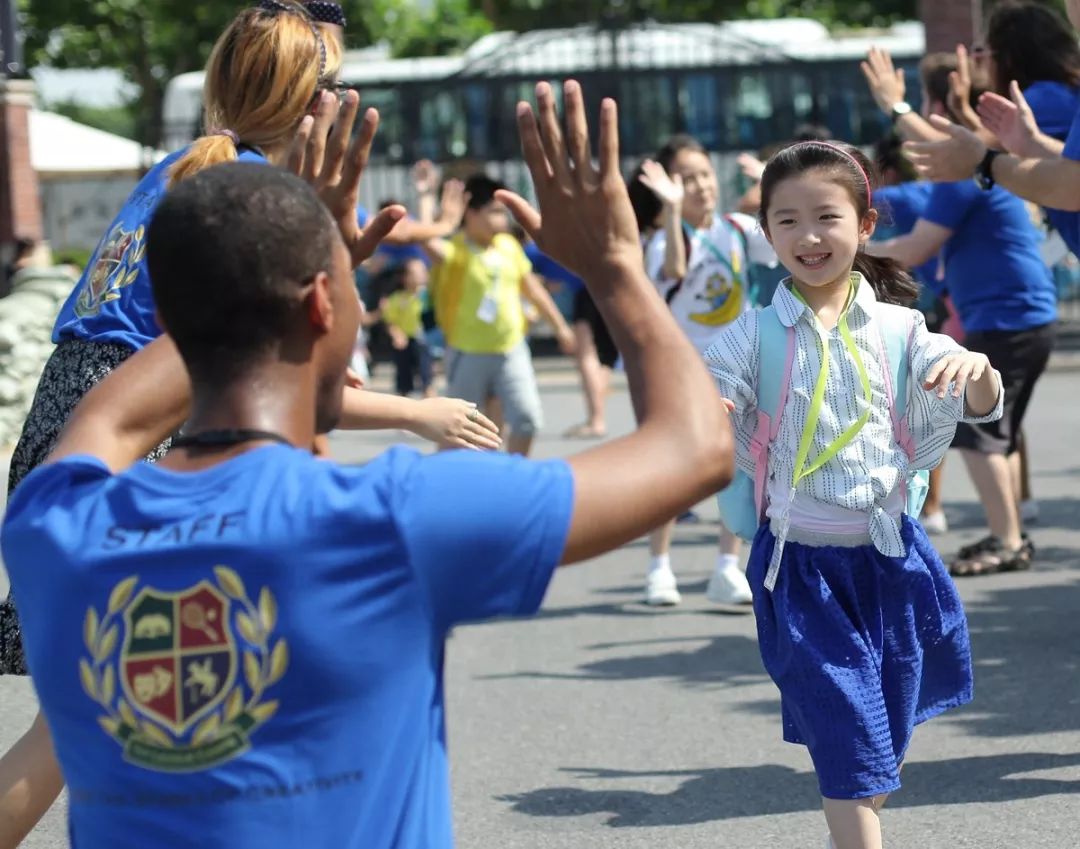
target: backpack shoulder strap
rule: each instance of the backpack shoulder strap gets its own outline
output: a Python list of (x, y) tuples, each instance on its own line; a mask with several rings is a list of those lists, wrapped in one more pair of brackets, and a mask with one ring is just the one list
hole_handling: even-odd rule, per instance
[(886, 304), (878, 304), (875, 318), (878, 325), (880, 344), (888, 367), (885, 371), (887, 396), (895, 435), (899, 443), (910, 456), (914, 453), (906, 416), (909, 396), (910, 356), (911, 344), (915, 327), (915, 312), (909, 308)]
[(795, 350), (795, 330), (783, 325), (772, 305), (757, 311), (758, 328), (757, 425), (751, 440), (751, 450), (755, 464), (754, 496), (759, 519), (764, 513), (769, 448), (777, 435), (791, 381)]
[(774, 307), (770, 305), (758, 311), (758, 370), (757, 393), (758, 409), (764, 412), (772, 419), (778, 419), (782, 411), (782, 405), (786, 398), (786, 391), (790, 381), (790, 372), (794, 350), (794, 333), (782, 324)]

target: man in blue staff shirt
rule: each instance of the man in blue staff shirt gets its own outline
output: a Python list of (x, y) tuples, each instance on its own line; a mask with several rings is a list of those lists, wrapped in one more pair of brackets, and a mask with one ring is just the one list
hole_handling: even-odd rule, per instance
[[(524, 148), (544, 218), (508, 192), (502, 198), (546, 251), (586, 279), (623, 352), (640, 425), (635, 432), (568, 460), (539, 462), (467, 451), (425, 456), (399, 447), (358, 468), (317, 460), (304, 448), (335, 423), (361, 308), (351, 283), (351, 264), (361, 259), (352, 214), (338, 216), (345, 241), (314, 191), (291, 175), (261, 165), (233, 164), (211, 168), (177, 186), (162, 202), (148, 230), (148, 262), (165, 335), (134, 356), (84, 398), (48, 461), (28, 476), (11, 500), (3, 531), (3, 554), (22, 608), (27, 657), (70, 793), (70, 834), (73, 847), (332, 847), (336, 849), (447, 849), (452, 845), (442, 674), (446, 634), (458, 623), (536, 612), (556, 565), (581, 561), (625, 543), (729, 482), (732, 439), (727, 414), (710, 378), (644, 275), (633, 215), (620, 176), (615, 105), (603, 104), (599, 171), (590, 160), (581, 88), (568, 82), (564, 94), (575, 155), (565, 152), (550, 86), (537, 87), (545, 140), (530, 109), (518, 107)], [(131, 464), (187, 416), (183, 434), (159, 465)], [(182, 399), (190, 375), (190, 412)]]

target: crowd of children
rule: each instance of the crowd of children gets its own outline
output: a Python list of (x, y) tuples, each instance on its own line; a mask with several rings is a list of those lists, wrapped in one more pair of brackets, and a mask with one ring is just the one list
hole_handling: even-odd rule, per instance
[[(69, 781), (72, 831), (80, 846), (239, 844), (449, 848), (451, 841), (441, 678), (445, 638), (457, 623), (536, 612), (556, 565), (585, 560), (652, 530), (644, 601), (669, 606), (681, 600), (670, 556), (672, 517), (722, 489), (719, 549), (707, 598), (754, 610), (763, 664), (780, 691), (783, 739), (809, 749), (834, 849), (882, 849), (880, 808), (895, 789), (915, 726), (974, 697), (967, 621), (951, 576), (1028, 567), (1034, 549), (1020, 522), (1020, 424), (1053, 341), (1053, 287), (1024, 204), (994, 184), (915, 186), (895, 145), (882, 145), (875, 165), (858, 148), (817, 135), (779, 146), (764, 163), (743, 162), (758, 182), (737, 213), (723, 214), (713, 160), (697, 140), (677, 135), (625, 180), (619, 170), (617, 104), (603, 101), (594, 163), (580, 85), (564, 84), (562, 117), (548, 83), (516, 115), (539, 209), (483, 173), (445, 182), (437, 204), (434, 168), (418, 165), (416, 219), (390, 201), (373, 217), (357, 212), (358, 184), (378, 121), (373, 111), (360, 118), (357, 95), (335, 96), (344, 20), (335, 4), (267, 0), (239, 15), (216, 46), (207, 73), (208, 134), (153, 168), (117, 218), (57, 322), (57, 342), (14, 459), (3, 546), (22, 620), (9, 599), (0, 622), (3, 671), (34, 674), (45, 715), (0, 765), (0, 838), (15, 842)], [(570, 436), (603, 437), (605, 383), (622, 355), (639, 427), (565, 461), (525, 461), (544, 418), (528, 340), (529, 306), (580, 366), (588, 417)], [(944, 564), (920, 523), (924, 477), (959, 445), (986, 506), (992, 535)], [(359, 469), (311, 458), (316, 437), (335, 427), (408, 427), (446, 447), (498, 448), (497, 426), (481, 412), (495, 402), (509, 432), (507, 458), (457, 452), (428, 457), (397, 449)], [(923, 64), (924, 111), (969, 121), (978, 97), (964, 56)], [(349, 385), (361, 327), (385, 327), (400, 397), (374, 396)], [(930, 139), (935, 129), (911, 110), (886, 54), (872, 51), (864, 70), (875, 97), (902, 135)], [(1059, 62), (1073, 76), (1027, 80), (1026, 91), (1051, 134), (1080, 104), (1080, 52)], [(938, 297), (924, 312), (954, 304), (968, 347), (928, 328), (909, 267)], [(573, 328), (540, 279), (574, 288)], [(1014, 72), (1007, 43), (994, 51), (999, 90)], [(997, 12), (989, 31), (1029, 25), (1028, 13)], [(435, 398), (435, 347), (441, 355), (450, 400)], [(264, 817), (229, 802), (268, 792)], [(357, 268), (370, 280), (367, 317), (354, 289)], [(178, 682), (180, 660), (192, 660), (194, 691)], [(182, 806), (212, 800), (195, 822)], [(740, 567), (740, 536), (750, 542), (747, 567)]]

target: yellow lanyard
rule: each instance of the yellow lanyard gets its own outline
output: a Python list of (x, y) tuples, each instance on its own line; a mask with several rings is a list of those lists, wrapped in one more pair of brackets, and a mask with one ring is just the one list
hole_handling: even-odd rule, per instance
[[(821, 344), (821, 367), (815, 385), (807, 418), (805, 422), (796, 457), (792, 483), (793, 493), (801, 481), (822, 467), (852, 441), (869, 419), (872, 401), (872, 392), (868, 375), (848, 325), (848, 312), (856, 294), (856, 285), (853, 280), (847, 302), (838, 322), (841, 337), (856, 365), (866, 402), (862, 415), (843, 432), (840, 437), (814, 458), (808, 467), (807, 462), (820, 417), (829, 372), (830, 352), (827, 335), (815, 315), (813, 327)], [(805, 300), (793, 285), (791, 292), (805, 304)]]

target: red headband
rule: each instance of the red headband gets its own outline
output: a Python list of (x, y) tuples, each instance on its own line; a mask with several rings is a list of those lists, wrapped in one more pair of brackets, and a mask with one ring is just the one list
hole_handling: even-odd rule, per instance
[(793, 147), (812, 145), (824, 146), (838, 152), (850, 160), (855, 166), (863, 178), (865, 182), (868, 198), (868, 206), (872, 206), (873, 198), (870, 180), (867, 172), (855, 157), (848, 151), (836, 144), (826, 141), (807, 140), (793, 145)]

